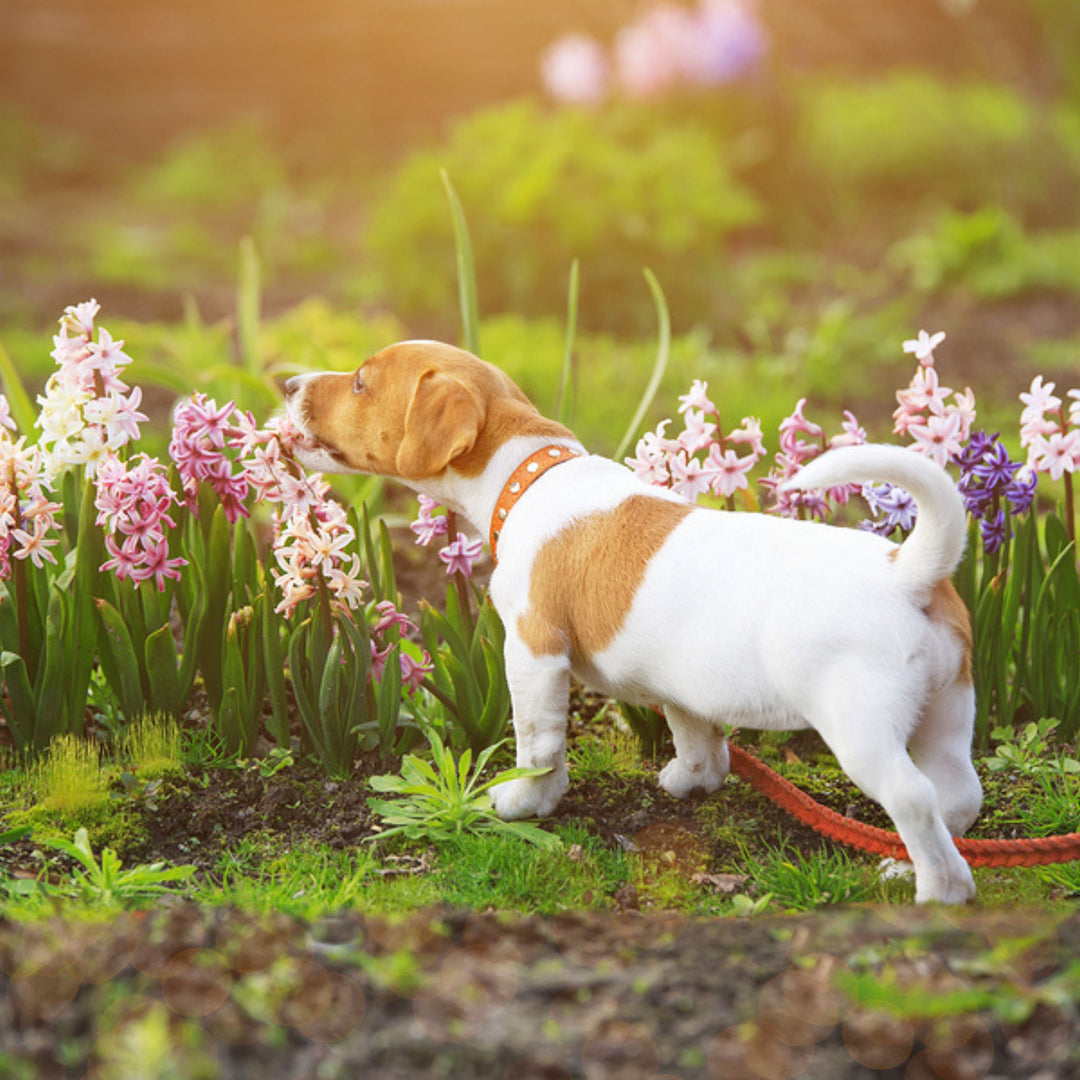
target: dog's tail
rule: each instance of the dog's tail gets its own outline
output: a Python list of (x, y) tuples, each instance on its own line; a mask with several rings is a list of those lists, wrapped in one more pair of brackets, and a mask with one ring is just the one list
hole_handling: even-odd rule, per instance
[(947, 473), (931, 459), (900, 446), (868, 444), (834, 449), (811, 461), (783, 485), (784, 490), (820, 490), (848, 484), (884, 481), (903, 488), (913, 496), (918, 512), (915, 528), (894, 556), (896, 571), (911, 592), (926, 590), (952, 575), (962, 556), (966, 540), (966, 520), (963, 500), (956, 486)]

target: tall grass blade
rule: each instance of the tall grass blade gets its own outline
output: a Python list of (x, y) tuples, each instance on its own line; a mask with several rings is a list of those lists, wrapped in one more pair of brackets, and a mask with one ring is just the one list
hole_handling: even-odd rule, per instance
[(450, 206), (455, 242), (460, 304), (465, 348), (476, 356), (480, 354), (478, 297), (474, 258), (471, 240), (463, 207), (447, 171), (442, 169), (441, 176)]
[(259, 331), (261, 316), (261, 275), (259, 259), (253, 238), (248, 236), (241, 239), (239, 249), (239, 271), (237, 295), (237, 321), (238, 339), (242, 366), (252, 375), (261, 376), (263, 371), (258, 345)]
[(658, 319), (658, 350), (651, 377), (632, 420), (613, 456), (617, 461), (623, 458), (632, 440), (638, 437), (641, 425), (651, 406), (666, 370), (670, 353), (671, 328), (669, 311), (665, 297), (659, 282), (650, 269), (646, 268), (643, 272), (653, 297)]
[(574, 365), (573, 354), (577, 325), (579, 298), (579, 261), (574, 259), (571, 266), (568, 295), (566, 338), (559, 393), (555, 418), (562, 423), (568, 412), (572, 413), (574, 405)]

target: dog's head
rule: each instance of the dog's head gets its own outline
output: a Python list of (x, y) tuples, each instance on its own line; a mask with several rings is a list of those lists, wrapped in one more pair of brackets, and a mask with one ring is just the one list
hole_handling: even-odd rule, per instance
[(298, 445), (298, 455), (306, 466), (324, 471), (361, 472), (419, 482), (441, 475), (450, 466), (469, 476), (480, 472), (498, 445), (515, 434), (569, 432), (540, 416), (522, 392), (502, 371), (461, 349), (437, 342), (411, 341), (390, 346), (366, 360), (354, 374), (327, 373), (297, 376), (285, 384), (288, 416), (307, 438)]

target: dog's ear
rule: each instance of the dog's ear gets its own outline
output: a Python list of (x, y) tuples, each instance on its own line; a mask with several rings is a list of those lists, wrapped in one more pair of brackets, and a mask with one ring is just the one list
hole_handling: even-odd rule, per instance
[(440, 372), (429, 369), (423, 373), (417, 382), (406, 414), (404, 434), (396, 457), (396, 470), (403, 479), (419, 480), (440, 475), (453, 459), (471, 449), (475, 444), (486, 417), (486, 412), (482, 398), (459, 380)]

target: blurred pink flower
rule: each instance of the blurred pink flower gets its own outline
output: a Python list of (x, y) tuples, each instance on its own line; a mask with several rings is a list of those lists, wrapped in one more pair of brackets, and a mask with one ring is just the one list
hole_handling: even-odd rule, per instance
[(768, 42), (763, 26), (752, 10), (752, 5), (736, 0), (702, 0), (695, 18), (695, 32), (685, 43), (682, 69), (689, 82), (705, 86), (717, 86), (735, 81), (752, 70), (760, 63), (768, 49)]
[(606, 98), (608, 90), (608, 61), (602, 46), (593, 38), (583, 34), (571, 34), (558, 39), (545, 50), (540, 61), (541, 78), (548, 94), (557, 101), (568, 104), (598, 105)]
[(766, 35), (750, 4), (734, 0), (703, 0), (693, 9), (670, 3), (656, 4), (637, 20), (619, 29), (614, 42), (615, 79), (627, 97), (642, 99), (653, 97), (680, 87), (712, 87), (728, 83), (745, 75), (760, 63), (768, 47)]
[(650, 9), (637, 21), (621, 28), (617, 33), (614, 45), (614, 57), (616, 78), (623, 93), (628, 97), (642, 99), (657, 96), (675, 86), (682, 79), (685, 53), (692, 45), (695, 31), (692, 16), (688, 10), (670, 3), (662, 3)]

